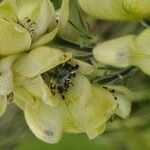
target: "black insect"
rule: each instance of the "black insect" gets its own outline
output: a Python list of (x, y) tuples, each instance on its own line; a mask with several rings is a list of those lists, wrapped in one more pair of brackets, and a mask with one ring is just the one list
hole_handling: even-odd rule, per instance
[[(65, 99), (64, 92), (65, 94), (68, 90), (68, 88), (72, 85), (73, 87), (72, 79), (75, 78), (76, 74), (77, 69), (78, 71), (79, 65), (76, 65), (74, 66), (67, 62), (65, 63), (64, 63), (51, 70), (46, 72), (41, 75), (43, 79), (47, 85), (50, 89), (52, 94), (54, 95), (56, 94), (56, 90), (59, 94), (61, 94), (63, 100)], [(52, 79), (53, 81), (53, 82), (51, 81)]]

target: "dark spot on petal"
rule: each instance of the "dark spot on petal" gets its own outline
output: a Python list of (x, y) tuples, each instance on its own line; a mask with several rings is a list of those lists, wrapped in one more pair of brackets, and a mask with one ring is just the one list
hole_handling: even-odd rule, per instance
[(54, 136), (55, 133), (54, 132), (49, 130), (45, 130), (44, 133), (48, 136)]

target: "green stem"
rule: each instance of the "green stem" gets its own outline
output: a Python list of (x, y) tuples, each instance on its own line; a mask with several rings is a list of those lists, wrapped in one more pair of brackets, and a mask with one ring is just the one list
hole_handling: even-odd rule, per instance
[(93, 80), (94, 83), (104, 84), (112, 81), (123, 77), (128, 74), (134, 69), (136, 68), (133, 66), (129, 66), (131, 67), (128, 67), (117, 72), (113, 74), (108, 75), (102, 78), (97, 78), (97, 77), (94, 79)]
[(77, 50), (78, 51), (91, 52), (93, 51), (91, 50), (95, 47), (89, 47), (91, 46), (86, 47), (88, 46), (82, 47), (82, 46), (67, 39), (63, 37), (60, 38), (59, 36), (57, 39), (59, 42), (59, 44), (67, 46), (68, 48), (72, 48)]

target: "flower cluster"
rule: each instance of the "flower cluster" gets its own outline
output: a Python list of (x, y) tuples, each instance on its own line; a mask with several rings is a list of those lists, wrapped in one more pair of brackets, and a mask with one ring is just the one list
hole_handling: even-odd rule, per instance
[[(101, 85), (91, 82), (90, 78), (94, 73), (96, 69), (93, 65), (83, 61), (75, 59), (72, 53), (55, 48), (50, 45), (46, 45), (54, 39), (56, 35), (62, 36), (61, 35), (68, 20), (69, 14), (69, 0), (62, 0), (62, 4), (60, 10), (56, 11), (51, 0), (4, 0), (0, 5), (0, 91), (0, 116), (5, 112), (8, 103), (14, 103), (20, 107), (24, 113), (26, 121), (29, 127), (37, 137), (46, 142), (51, 143), (55, 143), (59, 141), (63, 132), (76, 133), (86, 133), (90, 139), (96, 138), (96, 137), (104, 132), (108, 120), (115, 114), (123, 118), (125, 118), (129, 116), (131, 108), (131, 102), (132, 94), (128, 89), (122, 86), (107, 85)], [(99, 45), (94, 48), (93, 53), (96, 60), (101, 63), (110, 65), (114, 65), (118, 67), (126, 67), (130, 65), (135, 65), (141, 68), (145, 73), (150, 74), (149, 64), (150, 64), (148, 44), (149, 46), (150, 30), (148, 29), (137, 36), (132, 35), (113, 40)], [(111, 19), (119, 19), (129, 20), (149, 17), (150, 13), (147, 4), (148, 0), (139, 1), (132, 4), (129, 2), (120, 1), (125, 5), (123, 7), (117, 0), (117, 6), (114, 0), (97, 0), (89, 1), (79, 0), (81, 7), (88, 13), (98, 18)], [(145, 11), (137, 8), (143, 6)], [(128, 16), (128, 9), (132, 11)], [(131, 8), (129, 9), (129, 4)]]

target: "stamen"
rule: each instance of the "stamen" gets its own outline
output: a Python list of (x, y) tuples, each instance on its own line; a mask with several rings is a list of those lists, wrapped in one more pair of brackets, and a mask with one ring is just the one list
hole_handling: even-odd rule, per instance
[(61, 96), (64, 101), (65, 97), (64, 94), (67, 92), (70, 86), (74, 86), (72, 82), (72, 79), (76, 77), (76, 72), (79, 67), (79, 65), (76, 65), (74, 66), (67, 62), (65, 63), (64, 63), (46, 72), (41, 75), (44, 81), (51, 91), (52, 95), (55, 95), (56, 93), (56, 92), (61, 95)]

